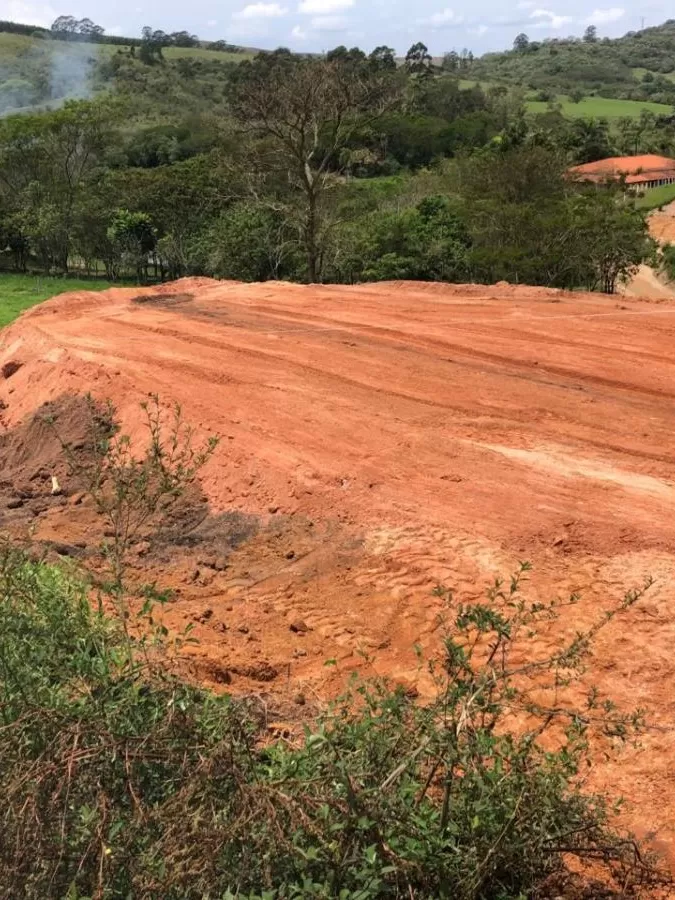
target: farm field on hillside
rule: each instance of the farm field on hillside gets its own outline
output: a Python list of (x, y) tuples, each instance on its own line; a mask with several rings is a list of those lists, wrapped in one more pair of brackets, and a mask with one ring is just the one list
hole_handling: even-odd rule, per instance
[[(77, 42), (66, 42), (46, 39), (11, 33), (0, 32), (0, 66), (3, 61), (8, 61), (31, 50), (37, 53), (43, 53), (54, 49), (63, 48), (68, 52), (74, 51), (86, 56), (95, 57), (100, 54), (111, 55), (120, 50), (128, 52), (127, 48), (116, 44)], [(251, 57), (255, 54), (251, 51), (237, 52), (225, 52), (198, 47), (165, 47), (162, 54), (169, 59), (188, 57), (231, 62), (239, 62)]]
[[(615, 119), (625, 117), (638, 117), (644, 109), (657, 114), (669, 115), (672, 111), (668, 105), (641, 101), (611, 99), (600, 97), (586, 97), (578, 103), (573, 102), (561, 94), (557, 99), (561, 103), (563, 115), (572, 118), (600, 118)], [(548, 104), (542, 101), (528, 100), (527, 105), (528, 110), (535, 113), (545, 113), (548, 109)]]
[(24, 35), (0, 32), (0, 60), (5, 62), (24, 52), (34, 44), (43, 43), (43, 42)]

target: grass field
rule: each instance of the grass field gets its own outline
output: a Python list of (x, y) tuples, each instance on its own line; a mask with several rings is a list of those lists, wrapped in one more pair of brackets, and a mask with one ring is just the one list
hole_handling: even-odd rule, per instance
[[(644, 75), (648, 70), (644, 68), (633, 68), (632, 71), (635, 76), (641, 81)], [(675, 82), (675, 71), (668, 73), (654, 73), (671, 81)]]
[(654, 188), (645, 192), (645, 194), (638, 198), (636, 202), (636, 206), (641, 209), (650, 210), (656, 209), (675, 200), (675, 183)]
[(184, 57), (227, 62), (241, 62), (248, 59), (252, 59), (255, 54), (250, 51), (232, 52), (212, 50), (196, 47), (190, 48), (168, 47), (163, 49), (163, 54), (166, 59), (174, 59)]
[(0, 327), (7, 325), (17, 317), (23, 311), (37, 304), (58, 294), (69, 291), (84, 290), (100, 291), (110, 287), (110, 283), (102, 280), (52, 277), (12, 274), (0, 274)]
[[(651, 112), (669, 116), (672, 112), (671, 107), (664, 103), (649, 103), (644, 100), (611, 100), (605, 97), (586, 97), (577, 104), (562, 95), (557, 98), (561, 105), (563, 114), (571, 119), (610, 119), (633, 118), (639, 116), (643, 109), (647, 109)], [(527, 100), (527, 107), (530, 112), (543, 113), (548, 111), (548, 104), (537, 100)]]
[[(569, 118), (597, 118), (616, 119), (624, 117), (639, 117), (642, 110), (646, 109), (657, 114), (672, 114), (672, 108), (668, 105), (644, 101), (622, 100), (599, 97), (587, 97), (578, 103), (571, 102), (566, 95), (559, 95), (555, 98), (561, 105), (563, 114)], [(529, 112), (536, 113), (544, 113), (548, 111), (548, 103), (527, 98), (526, 107)], [(496, 86), (494, 82), (460, 79), (460, 86), (463, 90), (479, 84), (486, 91), (491, 87)], [(647, 70), (634, 70), (642, 73)], [(675, 81), (675, 73), (672, 74)]]
[[(570, 118), (598, 118), (615, 119), (625, 117), (638, 117), (643, 109), (656, 113), (668, 115), (672, 113), (670, 105), (641, 101), (623, 100), (594, 97), (585, 98), (578, 103), (574, 103), (564, 96), (560, 95), (556, 98), (561, 104), (563, 114)], [(544, 113), (548, 111), (548, 103), (530, 100), (526, 104), (529, 111), (536, 113)]]
[[(95, 57), (99, 54), (111, 55), (124, 48), (114, 44), (72, 43), (46, 40), (25, 35), (20, 35), (0, 32), (0, 62), (7, 62), (30, 51), (40, 54), (49, 52), (53, 49), (66, 48), (68, 52), (76, 52), (84, 56)], [(253, 51), (233, 52), (224, 52), (197, 47), (186, 48), (168, 47), (163, 49), (163, 55), (168, 59), (175, 59), (183, 57), (213, 60), (240, 62), (254, 56)]]

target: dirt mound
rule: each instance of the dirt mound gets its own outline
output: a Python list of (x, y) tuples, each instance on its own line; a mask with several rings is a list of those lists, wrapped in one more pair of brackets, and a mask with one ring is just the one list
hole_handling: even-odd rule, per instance
[[(131, 437), (144, 433), (138, 402), (151, 393), (180, 404), (199, 435), (220, 433), (219, 449), (202, 474), (201, 492), (162, 533), (140, 543), (132, 562), (139, 579), (172, 588), (166, 622), (179, 628), (192, 622), (199, 644), (191, 650), (193, 672), (223, 689), (321, 697), (337, 688), (352, 670), (370, 665), (423, 694), (428, 687), (412, 647), (431, 652), (438, 646), (441, 603), (432, 590), (441, 581), (464, 600), (479, 599), (494, 575), (511, 573), (523, 558), (535, 565), (527, 590), (534, 601), (576, 593), (582, 598), (561, 628), (571, 634), (595, 621), (604, 609), (650, 574), (657, 580), (645, 601), (606, 629), (598, 646), (595, 673), (599, 688), (627, 707), (644, 706), (655, 729), (615, 767), (600, 764), (593, 778), (627, 794), (632, 825), (671, 840), (675, 823), (672, 738), (675, 623), (675, 446), (674, 304), (522, 287), (401, 283), (357, 286), (244, 285), (187, 279), (161, 288), (64, 295), (29, 311), (0, 335), (0, 406), (5, 435), (0, 446), (6, 504), (35, 472), (59, 473), (58, 446), (32, 415), (46, 403), (59, 403), (63, 425), (76, 441), (79, 424), (75, 395), (88, 391), (113, 401)], [(63, 473), (63, 496), (33, 517), (36, 540), (86, 550), (102, 536), (94, 512)], [(4, 507), (7, 523), (23, 513)]]
[[(25, 524), (48, 509), (66, 503), (66, 494), (81, 491), (84, 486), (71, 475), (69, 459), (80, 458), (83, 463), (90, 445), (91, 412), (88, 404), (83, 396), (74, 396), (44, 403), (33, 415), (16, 427), (0, 433), (0, 527), (21, 522)], [(63, 452), (67, 444), (69, 452)]]

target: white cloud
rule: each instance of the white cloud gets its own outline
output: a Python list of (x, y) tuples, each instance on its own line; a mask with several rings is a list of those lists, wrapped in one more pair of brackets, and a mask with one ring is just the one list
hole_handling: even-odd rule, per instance
[(425, 18), (417, 20), (417, 24), (437, 28), (444, 28), (453, 25), (458, 25), (462, 23), (464, 19), (463, 15), (458, 15), (449, 7)]
[(106, 34), (114, 36), (120, 36), (124, 34), (122, 26), (116, 25), (106, 29)]
[(57, 11), (48, 4), (25, 2), (21, 0), (0, 0), (0, 19), (45, 27), (49, 27), (58, 15)]
[(615, 7), (605, 9), (594, 9), (590, 16), (584, 21), (588, 24), (593, 25), (601, 25), (617, 21), (625, 15), (625, 11), (623, 8)]
[(453, 10), (449, 8), (445, 8), (445, 9), (432, 15), (428, 20), (430, 24), (438, 27), (456, 22), (457, 19)]
[(556, 30), (562, 28), (564, 25), (573, 21), (573, 17), (569, 16), (560, 15), (552, 11), (544, 9), (536, 9), (531, 13), (530, 17), (538, 20), (532, 27)]
[(520, 0), (517, 5), (517, 9), (525, 9), (523, 10), (535, 8), (537, 4), (535, 0)]
[(238, 12), (233, 15), (234, 19), (242, 20), (263, 19), (282, 17), (288, 13), (288, 8), (282, 6), (276, 2), (269, 3), (260, 2), (248, 5)]
[(488, 27), (482, 24), (475, 27), (468, 28), (468, 32), (471, 34), (479, 37), (484, 35), (488, 31)]
[(347, 25), (347, 19), (343, 16), (318, 16), (311, 19), (311, 28), (316, 31), (323, 32), (340, 32), (345, 30)]
[(209, 19), (206, 23), (207, 27), (211, 28), (215, 27), (218, 23), (217, 20), (213, 19)]
[(291, 36), (298, 40), (306, 40), (308, 36), (307, 32), (297, 25), (292, 29)]
[(301, 0), (298, 7), (298, 12), (306, 14), (319, 15), (329, 14), (346, 10), (351, 8), (355, 5), (355, 0)]

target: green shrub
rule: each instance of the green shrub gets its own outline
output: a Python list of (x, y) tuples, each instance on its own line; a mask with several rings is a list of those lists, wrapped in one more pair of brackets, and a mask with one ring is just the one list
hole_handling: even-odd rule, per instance
[[(129, 655), (126, 631), (89, 605), (84, 585), (61, 570), (31, 562), (6, 547), (0, 567), (0, 716), (0, 896), (27, 898), (270, 898), (517, 898), (527, 896), (562, 869), (564, 853), (591, 860), (609, 884), (616, 874), (626, 889), (653, 874), (634, 847), (612, 829), (612, 811), (606, 798), (582, 792), (580, 776), (594, 738), (609, 744), (628, 735), (638, 718), (620, 715), (591, 692), (585, 709), (564, 706), (564, 687), (581, 674), (596, 627), (545, 659), (523, 663), (522, 651), (539, 626), (549, 627), (558, 607), (531, 606), (520, 597), (518, 574), (506, 588), (497, 582), (485, 603), (462, 608), (445, 592), (450, 620), (440, 658), (430, 667), (438, 691), (433, 701), (416, 703), (383, 682), (354, 683), (348, 696), (320, 715), (298, 743), (270, 743), (256, 702), (217, 697), (166, 673), (146, 653)], [(545, 684), (554, 689), (550, 709), (541, 699)], [(626, 609), (641, 596), (635, 591), (620, 606)], [(534, 683), (539, 703), (529, 693)]]
[(661, 269), (669, 280), (675, 281), (675, 245), (671, 244), (666, 244), (661, 251)]

